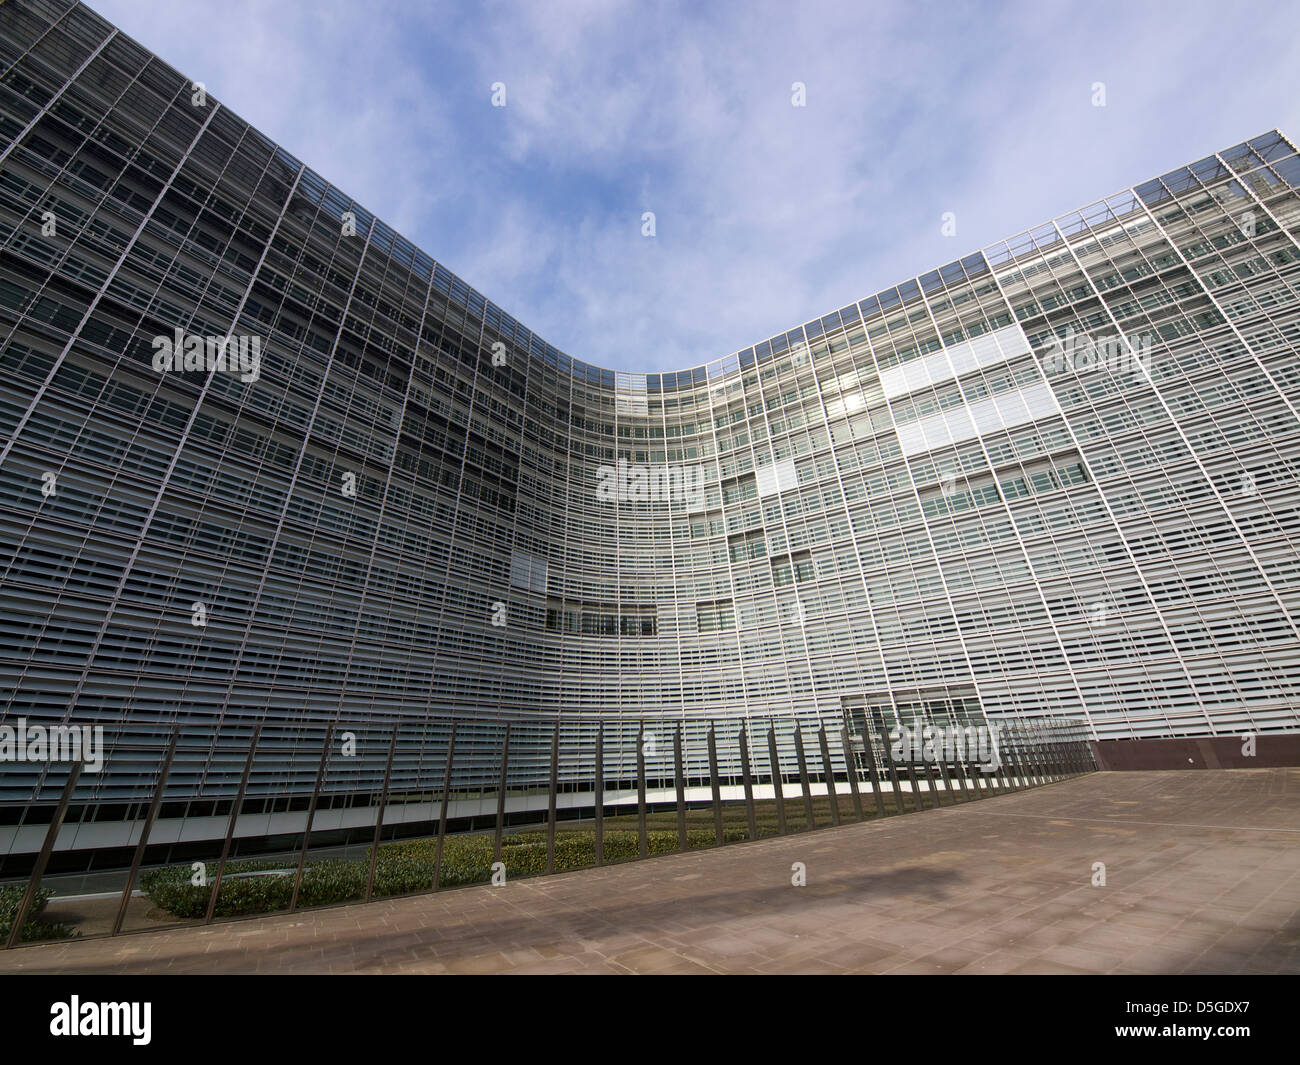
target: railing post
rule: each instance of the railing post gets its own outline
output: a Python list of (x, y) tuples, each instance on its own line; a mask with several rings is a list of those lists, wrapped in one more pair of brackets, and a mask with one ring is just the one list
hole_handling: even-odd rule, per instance
[[(936, 760), (940, 778), (943, 784), (943, 789), (949, 806), (955, 805), (958, 801), (954, 792), (953, 785), (948, 773), (945, 757), (941, 754)], [(941, 800), (938, 805), (943, 805)]]
[(456, 722), (452, 721), (445, 766), (440, 807), (439, 826), (435, 854), (435, 866), (432, 887), (434, 891), (439, 890), (440, 886), (442, 862), (449, 808), (449, 798), (456, 738)]
[(1045, 733), (1045, 742), (1049, 768), (1049, 774), (1050, 778), (1054, 783), (1061, 775), (1061, 769), (1058, 754), (1055, 743), (1054, 738), (1049, 731)]
[(1041, 748), (1037, 745), (1034, 733), (1030, 733), (1026, 744), (1028, 756), (1028, 769), (1027, 776), (1031, 785), (1036, 787), (1042, 783), (1041, 774)]
[(149, 838), (161, 804), (166, 782), (170, 772), (179, 738), (180, 728), (178, 723), (173, 729), (171, 739), (159, 772), (158, 782), (144, 823), (141, 830), (141, 836), (134, 853), (126, 884), (122, 894), (112, 927), (109, 935), (117, 935), (120, 931), (146, 849)]
[(784, 801), (782, 776), (778, 753), (774, 723), (769, 726), (768, 738), (770, 773), (773, 784), (779, 834), (783, 835), (787, 832)]
[(997, 746), (998, 767), (997, 771), (1000, 793), (1006, 794), (1011, 790), (1007, 767), (1007, 762), (1004, 756), (1000, 740)]
[(638, 730), (636, 756), (637, 784), (638, 838), (638, 854), (640, 858), (648, 857), (648, 840), (646, 820), (646, 776), (644, 750), (644, 721), (640, 721)]
[(872, 748), (871, 729), (864, 719), (863, 737), (864, 757), (867, 763), (869, 778), (871, 782), (877, 815), (882, 818), (886, 816), (884, 806), (882, 784)]
[(963, 780), (965, 785), (969, 785), (972, 795), (971, 801), (976, 801), (983, 797), (978, 781), (975, 777), (971, 764), (963, 751), (963, 756), (958, 763), (962, 774)]
[(925, 808), (925, 804), (922, 799), (918, 778), (916, 773), (914, 760), (910, 759), (905, 764), (905, 768), (913, 797), (915, 809), (919, 811)]
[(813, 805), (800, 721), (796, 718), (794, 724), (794, 736), (797, 762), (801, 784), (806, 820), (806, 830), (813, 830), (816, 826)]
[(82, 761), (73, 763), (35, 864), (29, 877), (27, 887), (14, 918), (5, 947), (11, 948), (21, 941), (21, 931), (39, 888), (40, 882), (48, 863), (60, 829), (66, 816), (68, 806), (84, 766)]
[(376, 822), (368, 871), (365, 901), (370, 901), (372, 897), (378, 857), (382, 836), (384, 817), (389, 792), (392, 768), (400, 729), (399, 722), (395, 721), (386, 760), (383, 782), (378, 807), (376, 813)]
[(840, 734), (842, 753), (845, 762), (856, 821), (861, 822), (864, 817), (864, 812), (860, 790), (855, 754), (852, 749), (848, 726), (843, 726)]
[(1028, 785), (1028, 781), (1025, 775), (1023, 751), (1019, 745), (1013, 744), (1008, 747), (1004, 755), (1010, 764), (1012, 787), (1013, 792), (1023, 791)]
[(748, 746), (747, 726), (742, 726), (738, 738), (739, 744), (746, 805), (749, 839), (753, 840), (758, 838), (750, 757)]
[(1068, 749), (1070, 753), (1073, 772), (1077, 774), (1084, 772), (1084, 766), (1081, 754), (1080, 746), (1078, 740), (1072, 738), (1068, 743)]
[(508, 762), (510, 745), (511, 723), (507, 722), (502, 744), (495, 826), (494, 849), (494, 862), (500, 862), (502, 857), (502, 845), (504, 825), (506, 788), (508, 776)]
[(1039, 734), (1040, 754), (1043, 770), (1043, 783), (1050, 783), (1054, 778), (1054, 770), (1049, 741), (1044, 730), (1040, 729)]
[(255, 753), (260, 737), (262, 726), (259, 722), (253, 729), (249, 750), (239, 786), (231, 810), (216, 876), (213, 882), (205, 916), (205, 924), (210, 924), (214, 918), (220, 888), (228, 858), (232, 845), (238, 817), (240, 813), (250, 777)]
[(327, 727), (313, 793), (309, 805), (304, 830), (304, 836), (289, 907), (291, 913), (296, 911), (315, 814), (329, 759), (334, 727), (332, 722)]
[(720, 779), (718, 767), (714, 724), (710, 721), (707, 735), (708, 753), (710, 768), (710, 776), (715, 833), (715, 845), (721, 845), (724, 841), (725, 835), (721, 803), (720, 788)]
[(1005, 788), (1008, 793), (1013, 793), (1017, 790), (1016, 783), (1016, 770), (1012, 746), (1009, 739), (1005, 738), (1001, 742), (999, 748), (999, 755), (1003, 767), (1002, 772)]
[(560, 727), (557, 719), (552, 740), (548, 808), (547, 861), (546, 873), (551, 875), (555, 870), (555, 853), (557, 806), (559, 745)]
[(894, 794), (897, 813), (901, 814), (905, 812), (900, 783), (888, 735), (882, 720), (879, 724), (879, 730), (881, 735), (886, 769)]
[(1054, 747), (1057, 761), (1062, 779), (1066, 778), (1070, 775), (1070, 771), (1068, 755), (1066, 751), (1064, 740), (1059, 735), (1054, 738)]
[(933, 807), (937, 809), (941, 805), (933, 772), (930, 761), (927, 759), (922, 762), (924, 775), (927, 785), (927, 792), (928, 798), (932, 803)]
[(595, 861), (597, 866), (602, 866), (604, 861), (603, 820), (603, 801), (604, 797), (603, 778), (603, 723), (599, 723), (596, 739), (594, 764), (594, 804), (595, 826)]
[(674, 753), (675, 789), (677, 808), (676, 817), (679, 847), (679, 851), (686, 851), (688, 842), (685, 803), (685, 788), (682, 743), (682, 727), (679, 723), (674, 734)]
[(832, 825), (837, 826), (841, 823), (838, 805), (838, 793), (833, 765), (831, 761), (824, 723), (819, 728), (818, 735), (820, 755), (822, 760), (824, 781), (825, 780), (830, 808)]

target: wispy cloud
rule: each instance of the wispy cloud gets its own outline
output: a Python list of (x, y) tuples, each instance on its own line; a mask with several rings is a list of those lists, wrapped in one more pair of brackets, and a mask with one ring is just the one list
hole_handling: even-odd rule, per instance
[[(590, 363), (632, 370), (672, 369), (705, 362), (1266, 128), (1299, 131), (1300, 19), (1288, 5), (1252, 8), (1249, 32), (1234, 32), (1215, 4), (722, 4), (583, 2), (414, 8), (399, 4), (227, 2), (218, 10), (194, 0), (99, 0), (93, 6), (185, 73), (557, 346)], [(491, 107), (492, 83), (506, 85), (507, 107)], [(1106, 83), (1107, 107), (1092, 106), (1092, 83)], [(940, 234), (941, 215), (956, 214), (957, 237)], [(656, 214), (656, 237), (640, 235), (645, 210)], [(791, 106), (793, 83), (806, 85), (807, 107)]]

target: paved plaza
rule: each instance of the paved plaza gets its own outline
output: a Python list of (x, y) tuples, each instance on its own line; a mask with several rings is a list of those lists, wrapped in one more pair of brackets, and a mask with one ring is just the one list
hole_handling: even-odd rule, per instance
[[(0, 953), (0, 972), (69, 973), (1300, 973), (1300, 768), (1220, 771), (1098, 773), (1022, 793), (860, 824), (489, 887), (475, 886), (419, 897), (81, 942), (61, 942)], [(794, 862), (806, 867), (807, 886), (792, 886)], [(1095, 863), (1104, 863), (1105, 885), (1094, 886)]]

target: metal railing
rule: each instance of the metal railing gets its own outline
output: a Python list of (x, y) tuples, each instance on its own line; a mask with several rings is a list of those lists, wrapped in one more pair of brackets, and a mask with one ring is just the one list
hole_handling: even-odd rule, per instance
[[(720, 732), (710, 721), (702, 738), (673, 728), (670, 757), (642, 721), (636, 726), (634, 752), (610, 752), (605, 726), (597, 725), (589, 751), (563, 745), (559, 724), (551, 727), (548, 743), (522, 745), (507, 723), (495, 753), (495, 789), (489, 792), (456, 783), (461, 758), (483, 767), (482, 746), (457, 745), (462, 723), (451, 723), (442, 763), (395, 786), (394, 767), (403, 761), (403, 727), (394, 724), (383, 748), (382, 781), (375, 792), (347, 792), (348, 736), (333, 726), (323, 729), (311, 790), (279, 798), (284, 810), (254, 791), (261, 727), (253, 727), (235, 793), (199, 818), (159, 818), (162, 809), (186, 797), (167, 793), (181, 740), (180, 726), (159, 738), (165, 743), (151, 795), (134, 806), (139, 816), (113, 824), (121, 840), (131, 840), (130, 861), (109, 872), (123, 880), (114, 908), (87, 935), (119, 935), (124, 928), (150, 850), (171, 865), (221, 842), (211, 878), (207, 860), (195, 862), (194, 888), (207, 891), (201, 922), (214, 921), (224, 885), (261, 872), (230, 873), (238, 846), (282, 840), (280, 868), (263, 875), (293, 879), (287, 905), (262, 912), (294, 912), (303, 906), (304, 875), (316, 864), (364, 846), (352, 874), (365, 867), (364, 890), (356, 880), (339, 903), (444, 889), (448, 841), (475, 836), (482, 845), (473, 883), (508, 871), (506, 829), (531, 825), (544, 827), (545, 873), (557, 872), (557, 833), (562, 822), (592, 837), (592, 866), (606, 864), (608, 824), (628, 822), (625, 857), (635, 830), (635, 856), (737, 842), (976, 801), (1057, 781), (1096, 769), (1084, 730), (1073, 720), (999, 724), (990, 736), (984, 726), (885, 730), (880, 721), (869, 736), (786, 720), (768, 725), (765, 735), (751, 738), (747, 724)], [(42, 934), (34, 920), (46, 898), (41, 891), (53, 855), (78, 853), (90, 859), (127, 850), (77, 847), (77, 825), (66, 823), (80, 785), (84, 789), (83, 762), (68, 764), (67, 775), (25, 879), (9, 883), (11, 916), (0, 946), (8, 948)], [(390, 839), (434, 845), (426, 886), (386, 894), (377, 890), (376, 875), (386, 832)], [(535, 773), (514, 774), (517, 763), (547, 766), (542, 788)], [(589, 757), (591, 773), (585, 781), (571, 771)], [(651, 831), (651, 817), (675, 828), (675, 849), (670, 828)], [(693, 832), (687, 828), (690, 819), (712, 823)], [(634, 760), (634, 780), (627, 780), (622, 769)], [(20, 884), (23, 891), (15, 909), (11, 899)], [(615, 734), (625, 744), (626, 727)]]

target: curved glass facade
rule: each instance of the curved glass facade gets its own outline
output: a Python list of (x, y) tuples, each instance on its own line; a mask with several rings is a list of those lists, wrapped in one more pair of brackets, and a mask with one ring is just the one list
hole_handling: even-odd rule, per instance
[[(309, 790), (325, 725), (378, 737), (395, 721), (437, 749), (449, 720), (462, 722), (464, 787), (491, 787), (501, 723), (545, 737), (558, 719), (573, 738), (636, 733), (641, 721), (735, 731), (742, 722), (943, 719), (1073, 717), (1099, 738), (1295, 731), (1300, 710), (1300, 417), (1300, 157), (1276, 131), (1218, 153), (706, 365), (671, 374), (626, 374), (583, 364), (556, 350), (226, 109), (85, 8), (49, 2), (0, 6), (0, 340), (0, 622), (5, 721), (103, 725), (119, 755), (92, 784), (97, 801), (130, 801), (156, 770), (158, 737), (179, 720), (186, 728), (168, 792), (196, 800), (232, 791), (252, 724), (279, 761), (255, 785), (268, 795)], [(55, 788), (41, 765), (5, 765), (0, 801), (17, 807)], [(377, 737), (336, 787), (373, 790), (387, 741)], [(404, 752), (394, 786), (428, 777), (420, 755)], [(512, 761), (512, 780), (542, 779), (542, 755)], [(159, 368), (168, 342), (187, 355)]]

